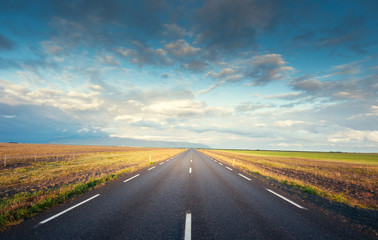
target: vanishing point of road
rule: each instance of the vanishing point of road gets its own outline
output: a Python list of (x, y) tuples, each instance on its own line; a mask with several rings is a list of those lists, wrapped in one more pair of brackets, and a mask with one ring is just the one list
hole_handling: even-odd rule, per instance
[(310, 204), (243, 173), (211, 158), (195, 150), (190, 149), (172, 158), (108, 184), (103, 187), (88, 192), (73, 200), (37, 215), (0, 234), (0, 239), (130, 239), (134, 240), (139, 239), (182, 239), (186, 240), (195, 239), (356, 239), (368, 239), (372, 237), (363, 232), (331, 217), (314, 208)]

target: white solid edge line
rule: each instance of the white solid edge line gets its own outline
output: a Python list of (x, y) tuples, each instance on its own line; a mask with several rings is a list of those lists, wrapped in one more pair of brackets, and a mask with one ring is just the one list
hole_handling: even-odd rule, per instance
[(231, 171), (234, 170), (226, 166), (227, 169)]
[(238, 175), (250, 181), (251, 181), (251, 179), (239, 173)]
[(133, 179), (134, 178), (138, 177), (140, 174), (138, 174), (130, 178), (125, 180), (124, 182), (126, 182)]
[(191, 240), (191, 213), (186, 213), (185, 229), (185, 233), (184, 240)]
[(46, 219), (46, 220), (40, 222), (40, 224), (44, 224), (65, 213), (85, 203), (99, 196), (101, 194), (98, 194), (94, 196), (75, 205), (55, 215), (51, 217)]
[(150, 168), (149, 167), (148, 171), (153, 169), (157, 166), (154, 166)]
[(284, 200), (299, 208), (303, 209), (308, 210), (308, 209), (294, 202), (279, 194), (269, 189), (265, 189), (268, 191)]
[(166, 162), (162, 162), (158, 165), (161, 165), (165, 163)]
[(189, 168), (189, 173), (192, 173), (192, 168)]

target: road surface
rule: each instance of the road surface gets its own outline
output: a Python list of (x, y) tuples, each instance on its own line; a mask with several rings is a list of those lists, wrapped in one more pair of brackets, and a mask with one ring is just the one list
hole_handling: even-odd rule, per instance
[(74, 200), (44, 212), (0, 234), (0, 239), (150, 239), (228, 239), (368, 239), (372, 237), (325, 214), (299, 199), (238, 171), (215, 160), (195, 150), (191, 149), (172, 158), (143, 170), (126, 176), (101, 188), (90, 191)]

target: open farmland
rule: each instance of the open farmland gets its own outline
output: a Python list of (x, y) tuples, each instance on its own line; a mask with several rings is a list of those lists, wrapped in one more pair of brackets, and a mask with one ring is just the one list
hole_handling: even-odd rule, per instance
[(3, 227), (20, 222), (24, 218), (51, 206), (64, 201), (91, 188), (115, 178), (120, 174), (132, 172), (146, 167), (154, 163), (162, 161), (175, 155), (182, 151), (178, 149), (143, 148), (131, 147), (111, 147), (89, 146), (52, 145), (32, 144), (18, 144), (0, 143), (1, 160), (0, 171), (0, 194), (1, 200), (0, 219), (0, 223)]
[(378, 154), (340, 153), (299, 152), (263, 151), (218, 150), (200, 150), (204, 153), (226, 163), (249, 173), (261, 175), (275, 179), (282, 183), (296, 187), (304, 191), (312, 194), (321, 196), (334, 201), (344, 203), (353, 206), (378, 210)]

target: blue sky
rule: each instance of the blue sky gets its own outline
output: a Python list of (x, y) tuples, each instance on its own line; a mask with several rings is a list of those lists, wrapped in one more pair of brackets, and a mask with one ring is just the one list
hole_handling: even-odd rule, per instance
[(378, 152), (378, 20), (376, 16), (378, 5), (376, 1), (312, 1), (308, 0), (298, 1), (230, 1), (226, 0), (188, 1), (93, 1), (0, 1), (0, 141), (34, 142), (43, 143), (61, 139), (103, 136), (202, 143), (217, 148), (232, 148)]

